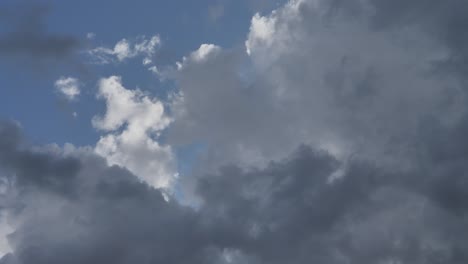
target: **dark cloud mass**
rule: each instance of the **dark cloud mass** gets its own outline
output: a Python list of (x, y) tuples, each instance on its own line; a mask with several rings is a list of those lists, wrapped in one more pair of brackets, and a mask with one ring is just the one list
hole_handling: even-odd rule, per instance
[(3, 209), (14, 224), (16, 231), (8, 237), (14, 251), (13, 254), (7, 255), (2, 259), (3, 263), (163, 263), (183, 263), (187, 262), (202, 263), (205, 248), (207, 244), (203, 237), (197, 234), (197, 220), (195, 212), (171, 202), (166, 202), (160, 192), (138, 181), (136, 177), (125, 170), (117, 167), (107, 167), (103, 159), (85, 151), (74, 156), (66, 156), (50, 150), (34, 150), (23, 146), (17, 125), (3, 122), (0, 126), (0, 163), (2, 167), (2, 174), (9, 184), (2, 196)]
[[(468, 264), (468, 118), (465, 81), (467, 51), (468, 6), (465, 1), (449, 0), (372, 0), (304, 1), (293, 1), (266, 17), (255, 16), (247, 44), (250, 56), (205, 45), (205, 51), (185, 58), (175, 78), (184, 97), (173, 106), (175, 121), (167, 133), (170, 143), (201, 141), (208, 146), (187, 182), (181, 182), (200, 202), (191, 207), (180, 204), (177, 196), (166, 199), (162, 192), (139, 181), (137, 177), (122, 167), (110, 166), (90, 149), (31, 146), (23, 139), (18, 125), (11, 122), (0, 122), (0, 210), (14, 231), (7, 237), (12, 251), (0, 260), (1, 264), (123, 263), (307, 264)], [(47, 55), (48, 49), (40, 46), (19, 48), (24, 51)], [(46, 37), (43, 42), (69, 48), (65, 40)], [(13, 51), (6, 42), (1, 36), (0, 49)], [(246, 60), (251, 63), (240, 71)]]
[[(222, 168), (219, 173), (199, 179), (197, 190), (203, 202), (198, 209), (184, 207), (173, 201), (166, 202), (160, 192), (140, 182), (126, 170), (118, 167), (108, 167), (102, 159), (84, 150), (66, 154), (45, 148), (37, 149), (25, 146), (17, 125), (3, 122), (0, 126), (0, 162), (5, 181), (9, 183), (2, 195), (2, 209), (16, 229), (8, 238), (14, 252), (2, 258), (1, 263), (187, 263), (453, 263), (466, 263), (468, 235), (465, 216), (468, 208), (465, 202), (467, 195), (466, 152), (454, 144), (460, 137), (445, 137), (444, 133), (464, 135), (465, 127), (449, 131), (423, 130), (432, 132), (422, 135), (423, 145), (431, 147), (424, 150), (421, 169), (404, 175), (399, 175), (356, 160), (349, 161), (345, 164), (327, 153), (303, 146), (284, 161), (271, 163), (264, 169), (245, 170), (234, 166)], [(433, 141), (434, 136), (447, 138), (443, 145)]]

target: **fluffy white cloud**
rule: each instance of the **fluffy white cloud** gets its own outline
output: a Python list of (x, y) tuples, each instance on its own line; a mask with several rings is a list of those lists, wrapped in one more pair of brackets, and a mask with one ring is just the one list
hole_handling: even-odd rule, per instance
[(219, 46), (212, 44), (202, 44), (199, 48), (199, 49), (191, 53), (191, 59), (197, 62), (202, 62), (206, 60), (207, 60), (210, 55), (215, 54), (221, 51), (221, 49)]
[(265, 45), (269, 45), (273, 39), (274, 29), (276, 17), (274, 16), (270, 17), (266, 17), (260, 16), (258, 13), (252, 18), (251, 23), (249, 37), (245, 44), (247, 53), (250, 54), (251, 52), (251, 46), (261, 44)]
[(78, 79), (71, 77), (61, 77), (55, 82), (55, 86), (58, 92), (66, 98), (66, 99), (71, 100), (75, 100), (80, 94), (80, 84), (78, 80)]
[(100, 80), (98, 96), (106, 101), (107, 110), (104, 116), (94, 116), (92, 123), (95, 128), (108, 133), (101, 137), (95, 148), (96, 152), (106, 158), (110, 164), (116, 164), (125, 167), (151, 185), (160, 188), (169, 188), (176, 175), (174, 161), (171, 147), (162, 145), (156, 141), (161, 131), (167, 127), (171, 121), (164, 112), (164, 107), (162, 103), (139, 90), (130, 90), (123, 87), (120, 77), (113, 76)]
[(113, 48), (102, 47), (98, 47), (90, 50), (88, 52), (93, 62), (97, 64), (107, 64), (115, 62), (122, 62), (128, 59), (134, 58), (139, 56), (143, 56), (143, 64), (146, 65), (151, 63), (151, 59), (161, 44), (160, 36), (156, 35), (149, 38), (144, 37), (140, 37), (135, 40), (131, 41), (126, 39), (121, 40), (116, 43)]

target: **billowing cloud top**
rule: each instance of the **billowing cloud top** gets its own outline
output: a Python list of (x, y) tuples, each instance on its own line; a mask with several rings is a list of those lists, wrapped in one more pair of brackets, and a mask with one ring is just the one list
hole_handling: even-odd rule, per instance
[[(0, 185), (1, 209), (0, 234), (6, 234), (0, 251), (6, 253), (0, 261), (5, 264), (106, 263), (148, 263), (353, 264), (460, 264), (468, 262), (468, 231), (466, 227), (468, 212), (468, 103), (466, 93), (468, 2), (428, 0), (291, 0), (268, 14), (254, 14), (247, 36), (239, 48), (226, 49), (214, 44), (203, 44), (173, 65), (158, 65), (157, 73), (175, 85), (166, 98), (157, 98), (141, 89), (129, 89), (125, 77), (112, 76), (99, 79), (96, 98), (106, 105), (104, 113), (95, 115), (91, 123), (101, 136), (95, 146), (33, 146), (24, 139), (18, 123), (0, 122)], [(97, 48), (87, 54), (120, 62), (141, 55), (145, 67), (151, 66), (161, 39), (120, 40), (113, 49)], [(61, 78), (56, 84), (65, 95), (71, 95), (74, 79)], [(180, 153), (184, 148), (197, 153), (191, 161)], [(185, 161), (190, 169), (177, 176)]]

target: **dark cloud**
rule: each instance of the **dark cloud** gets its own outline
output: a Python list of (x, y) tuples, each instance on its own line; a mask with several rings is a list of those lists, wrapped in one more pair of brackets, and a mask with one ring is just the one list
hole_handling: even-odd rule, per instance
[(80, 45), (80, 41), (71, 35), (49, 32), (45, 23), (46, 16), (49, 11), (49, 6), (37, 4), (0, 4), (1, 11), (0, 16), (0, 56), (12, 56), (29, 57), (36, 60), (63, 60), (73, 55)]
[(17, 149), (20, 142), (19, 130), (17, 126), (11, 123), (5, 123), (0, 125), (0, 136), (2, 139), (0, 145), (0, 164), (5, 170), (14, 172), (17, 184), (23, 188), (31, 187), (36, 188), (49, 189), (65, 195), (73, 195), (73, 180), (76, 176), (80, 165), (78, 161), (70, 158), (56, 157), (42, 153), (27, 150)]
[(203, 261), (208, 245), (204, 237), (197, 232), (197, 220), (195, 211), (180, 206), (173, 202), (166, 202), (160, 192), (139, 181), (136, 176), (119, 167), (108, 167), (104, 160), (86, 151), (76, 151), (72, 157), (50, 149), (35, 150), (27, 147), (20, 139), (18, 126), (10, 123), (1, 123), (0, 128), (0, 161), (3, 178), (7, 178), (10, 184), (2, 196), (2, 203), (15, 231), (8, 238), (14, 252), (2, 258), (2, 263), (131, 263), (185, 263), (189, 261), (196, 263), (208, 263)]
[[(397, 174), (379, 169), (365, 162), (349, 161), (341, 176), (330, 182), (330, 177), (343, 168), (341, 163), (327, 153), (314, 150), (308, 147), (303, 147), (286, 161), (270, 164), (266, 170), (243, 171), (237, 168), (227, 168), (217, 175), (204, 178), (199, 184), (198, 190), (205, 202), (202, 217), (218, 243), (224, 247), (240, 250), (243, 260), (254, 259), (260, 263), (425, 263), (463, 263), (467, 261), (466, 248), (467, 232), (464, 226), (466, 210), (460, 213), (456, 206), (466, 200), (464, 188), (456, 185), (468, 179), (466, 175), (456, 175), (457, 180), (444, 173), (429, 173), (423, 169), (406, 174)], [(432, 169), (442, 165), (437, 162), (420, 160)]]
[[(465, 152), (448, 151), (452, 156), (449, 164), (439, 148), (446, 146), (432, 141), (434, 132), (438, 137), (447, 132), (425, 129), (421, 131), (421, 157), (418, 169), (406, 174), (398, 174), (359, 160), (340, 161), (326, 152), (303, 146), (285, 160), (271, 163), (264, 169), (245, 169), (234, 166), (225, 167), (215, 174), (205, 176), (198, 180), (197, 189), (203, 203), (196, 209), (184, 207), (173, 201), (166, 202), (160, 192), (139, 181), (127, 171), (118, 167), (108, 167), (102, 159), (84, 150), (75, 150), (67, 154), (53, 149), (28, 147), (20, 138), (18, 126), (3, 122), (0, 126), (1, 167), (12, 183), (2, 196), (4, 207), (15, 230), (9, 237), (13, 252), (2, 258), (1, 263), (14, 264), (47, 263), (185, 263), (189, 261), (193, 263), (370, 263), (465, 263), (468, 259), (465, 253), (468, 237), (465, 222), (467, 208), (465, 204), (466, 191), (463, 185), (468, 179), (466, 173)], [(461, 124), (450, 131), (458, 131), (444, 143), (452, 144), (463, 134), (465, 125)]]
[[(375, 30), (384, 31), (394, 28), (401, 29), (410, 26), (415, 26), (419, 27), (430, 35), (444, 44), (451, 50), (451, 55), (448, 59), (437, 62), (438, 69), (443, 69), (452, 73), (455, 71), (466, 75), (468, 68), (468, 34), (465, 29), (468, 25), (468, 18), (467, 14), (468, 4), (466, 1), (454, 0), (441, 1), (433, 0), (414, 0), (410, 1), (400, 0), (393, 1), (383, 0), (370, 0), (365, 1), (373, 10), (371, 17), (372, 23), (371, 25)], [(357, 1), (348, 1), (338, 0), (333, 2), (332, 10), (340, 10), (346, 12), (350, 12), (355, 15), (363, 15), (362, 8), (362, 4)], [(354, 12), (359, 9), (362, 12)]]
[[(177, 78), (184, 102), (175, 106), (182, 109), (169, 130), (170, 137), (203, 141), (208, 147), (192, 178), (202, 205), (200, 211), (202, 227), (235, 263), (357, 263), (361, 264), (464, 263), (468, 260), (466, 241), (468, 237), (466, 226), (468, 187), (467, 147), (466, 90), (463, 84), (463, 64), (451, 63), (464, 61), (463, 32), (456, 32), (464, 26), (463, 1), (298, 1), (267, 16), (254, 18), (247, 42), (250, 64), (244, 62), (238, 51), (226, 50), (208, 53), (204, 61), (187, 58)], [(286, 159), (281, 158), (305, 142), (323, 149), (302, 147)], [(213, 173), (223, 162), (236, 164)]]

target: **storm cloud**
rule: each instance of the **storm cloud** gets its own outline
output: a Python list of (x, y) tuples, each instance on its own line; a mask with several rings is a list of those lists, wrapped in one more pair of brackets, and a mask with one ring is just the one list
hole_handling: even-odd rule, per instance
[(22, 140), (17, 125), (10, 123), (2, 123), (0, 127), (0, 160), (5, 187), (2, 196), (2, 209), (15, 230), (8, 238), (13, 251), (2, 259), (3, 263), (157, 263), (165, 262), (183, 263), (189, 260), (196, 263), (200, 263), (207, 243), (197, 232), (197, 219), (194, 211), (164, 200), (161, 192), (141, 182), (127, 170), (116, 166), (108, 167), (103, 159), (85, 150), (76, 150), (69, 154), (61, 153), (54, 147), (35, 149), (28, 148)]
[[(465, 216), (468, 208), (463, 202), (468, 193), (463, 184), (467, 182), (466, 169), (465, 163), (447, 162), (447, 153), (436, 143), (422, 155), (420, 169), (404, 174), (396, 174), (359, 160), (340, 161), (325, 151), (302, 146), (284, 160), (270, 163), (263, 169), (245, 169), (235, 166), (223, 167), (217, 174), (206, 175), (197, 181), (197, 191), (203, 203), (197, 208), (180, 206), (173, 197), (167, 202), (161, 192), (141, 182), (127, 170), (116, 166), (108, 167), (102, 158), (86, 150), (70, 148), (66, 151), (52, 147), (31, 147), (25, 143), (16, 124), (4, 121), (0, 127), (0, 152), (3, 180), (2, 211), (16, 230), (7, 237), (13, 251), (2, 258), (2, 263), (176, 263), (308, 263), (391, 263), (461, 263), (467, 262), (466, 247), (468, 238)], [(455, 151), (451, 160), (464, 160), (466, 153)], [(464, 128), (457, 128), (455, 133), (464, 134)], [(424, 139), (431, 140), (431, 135), (425, 135)]]

